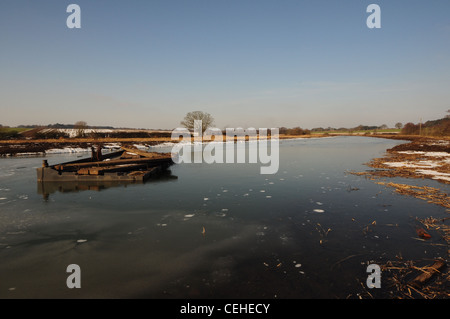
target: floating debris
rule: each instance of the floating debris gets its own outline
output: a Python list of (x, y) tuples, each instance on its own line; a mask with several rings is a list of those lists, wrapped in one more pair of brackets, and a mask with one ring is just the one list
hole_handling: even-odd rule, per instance
[(389, 187), (393, 187), (397, 193), (405, 195), (413, 196), (420, 199), (425, 200), (430, 203), (437, 204), (450, 209), (450, 198), (448, 194), (440, 190), (441, 189), (425, 186), (414, 186), (405, 184), (401, 184), (389, 182), (390, 183), (382, 182), (377, 182), (377, 184), (384, 185)]
[(431, 266), (427, 266), (422, 268), (423, 272), (412, 280), (410, 283), (410, 285), (416, 288), (421, 288), (431, 277), (437, 273), (440, 273), (440, 269), (444, 267), (446, 264), (444, 260), (442, 259), (437, 259)]
[(326, 230), (324, 229), (320, 223), (317, 223), (316, 229), (318, 232), (321, 238), (319, 242), (321, 245), (325, 242), (324, 241), (328, 234), (331, 230), (331, 228), (329, 228)]
[(420, 238), (425, 239), (430, 239), (431, 237), (432, 236), (428, 233), (422, 228), (416, 227), (416, 232)]
[[(405, 261), (400, 256), (398, 260), (392, 261), (388, 261), (385, 265), (381, 265), (381, 269), (384, 275), (385, 280), (387, 284), (385, 289), (392, 289), (391, 293), (392, 295), (402, 299), (414, 299), (418, 298), (427, 299), (446, 299), (450, 295), (445, 283), (448, 279), (448, 269), (446, 273), (441, 270), (445, 268), (446, 264), (444, 260), (439, 258), (434, 260), (432, 265), (417, 267), (413, 261)], [(436, 280), (430, 281), (431, 277), (437, 277)], [(411, 276), (415, 274), (417, 274), (411, 280)]]
[(421, 223), (426, 230), (432, 229), (437, 232), (441, 234), (443, 239), (446, 243), (448, 248), (447, 253), (448, 256), (450, 256), (450, 226), (445, 224), (444, 222), (449, 219), (450, 219), (450, 217), (448, 217), (441, 219), (437, 219), (432, 217), (428, 217), (428, 218), (421, 220), (422, 219), (417, 219), (417, 221)]
[(325, 211), (321, 209), (314, 209), (313, 211), (317, 213), (324, 213)]

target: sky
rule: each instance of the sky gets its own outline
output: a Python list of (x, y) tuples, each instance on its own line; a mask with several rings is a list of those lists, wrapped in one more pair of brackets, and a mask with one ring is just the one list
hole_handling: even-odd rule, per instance
[[(215, 127), (303, 127), (354, 127), (360, 125), (376, 125), (426, 121), (444, 117), (450, 106), (450, 0), (128, 0), (0, 0), (0, 124), (9, 126), (58, 123), (69, 124), (84, 120), (91, 126), (174, 129), (188, 112), (198, 110), (210, 113), (215, 119)], [(366, 22), (370, 14), (365, 11), (372, 2), (381, 7), (381, 29), (369, 29)], [(71, 3), (79, 5), (81, 12), (81, 28), (68, 28), (66, 22), (70, 14), (65, 11)]]

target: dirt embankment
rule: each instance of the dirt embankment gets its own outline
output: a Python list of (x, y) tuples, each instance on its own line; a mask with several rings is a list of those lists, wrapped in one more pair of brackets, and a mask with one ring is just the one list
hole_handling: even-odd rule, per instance
[(114, 143), (124, 145), (136, 143), (140, 143), (148, 145), (154, 145), (168, 141), (170, 140), (166, 138), (106, 138), (102, 139), (82, 138), (70, 138), (66, 139), (50, 139), (28, 140), (0, 140), (0, 156), (13, 156), (19, 154), (23, 154), (44, 153), (51, 149), (78, 148), (89, 148), (89, 147), (101, 144), (112, 144)]
[[(48, 139), (22, 139), (0, 140), (0, 156), (13, 156), (19, 154), (32, 154), (34, 153), (41, 154), (51, 149), (76, 148), (86, 148), (97, 145), (114, 144), (121, 145), (141, 144), (149, 146), (152, 146), (164, 143), (173, 143), (178, 141), (168, 137), (152, 137), (148, 138), (70, 138)], [(292, 135), (283, 135), (279, 134), (279, 139), (309, 138), (324, 137), (329, 135), (302, 135), (298, 136)], [(225, 135), (222, 140), (230, 140)], [(244, 138), (234, 137), (235, 141)], [(248, 135), (244, 140), (249, 140)]]

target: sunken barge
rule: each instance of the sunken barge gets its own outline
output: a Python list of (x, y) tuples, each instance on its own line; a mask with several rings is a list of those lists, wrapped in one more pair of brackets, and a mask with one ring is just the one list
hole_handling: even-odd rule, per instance
[(93, 147), (91, 157), (73, 161), (52, 165), (48, 165), (47, 159), (43, 161), (42, 167), (37, 168), (37, 176), (38, 182), (140, 182), (144, 182), (152, 176), (166, 169), (174, 163), (172, 159), (171, 153), (167, 153), (147, 152), (132, 148), (122, 147), (120, 151), (115, 152), (103, 155), (100, 146), (96, 151)]

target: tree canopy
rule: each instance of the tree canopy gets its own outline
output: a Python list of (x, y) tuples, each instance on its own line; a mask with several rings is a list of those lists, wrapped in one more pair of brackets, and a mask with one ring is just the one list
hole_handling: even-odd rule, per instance
[(196, 119), (197, 120), (202, 121), (202, 132), (203, 134), (206, 130), (206, 129), (214, 125), (214, 119), (209, 113), (201, 111), (195, 111), (187, 113), (183, 120), (180, 124), (190, 130), (194, 130), (195, 126), (194, 127)]

